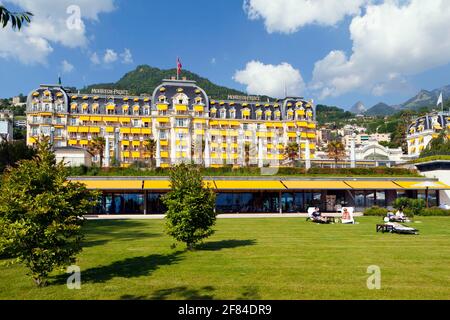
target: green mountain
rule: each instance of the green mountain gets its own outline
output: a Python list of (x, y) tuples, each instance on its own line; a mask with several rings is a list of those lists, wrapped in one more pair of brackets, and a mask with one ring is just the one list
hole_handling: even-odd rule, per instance
[(318, 104), (316, 109), (317, 117), (317, 121), (320, 126), (324, 125), (328, 123), (334, 123), (338, 125), (356, 116), (352, 112), (346, 111), (338, 107), (322, 105)]
[[(163, 70), (158, 68), (151, 67), (147, 65), (140, 65), (134, 70), (124, 75), (120, 80), (115, 83), (110, 83), (96, 84), (86, 87), (81, 90), (84, 93), (90, 93), (92, 89), (98, 88), (128, 90), (131, 95), (152, 94), (155, 88), (165, 79), (169, 79), (175, 75), (176, 75), (176, 69)], [(181, 76), (197, 82), (197, 85), (204, 89), (211, 98), (216, 99), (227, 99), (228, 95), (246, 95), (246, 93), (214, 84), (209, 80), (187, 70), (183, 70)]]
[(394, 114), (397, 110), (390, 106), (384, 103), (380, 103), (376, 105), (375, 105), (365, 112), (365, 115), (370, 116), (386, 116)]

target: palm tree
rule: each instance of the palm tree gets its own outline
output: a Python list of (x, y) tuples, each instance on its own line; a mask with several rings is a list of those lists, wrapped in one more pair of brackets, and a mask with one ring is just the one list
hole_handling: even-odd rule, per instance
[(343, 143), (340, 141), (335, 140), (337, 141), (330, 141), (327, 147), (327, 151), (329, 159), (333, 159), (335, 162), (335, 167), (337, 167), (337, 165), (338, 161), (344, 159), (346, 155), (345, 147)]
[(92, 154), (94, 156), (99, 156), (100, 164), (100, 168), (104, 167), (103, 166), (103, 161), (106, 141), (104, 137), (94, 137), (88, 146), (88, 152)]
[(251, 146), (250, 142), (245, 142), (244, 145), (244, 152), (245, 160), (244, 158), (245, 166), (247, 166), (247, 168), (250, 164), (250, 146)]
[(291, 161), (293, 166), (295, 165), (295, 159), (296, 161), (299, 157), (299, 144), (296, 142), (291, 142), (285, 147), (284, 152), (284, 154), (287, 159)]
[(194, 139), (192, 140), (191, 149), (191, 158), (193, 163), (195, 164), (194, 160), (196, 160), (194, 158), (196, 154), (196, 151), (200, 151), (199, 152), (198, 156), (200, 160), (200, 163), (203, 163), (203, 148), (205, 145), (205, 139), (203, 136), (202, 139)]
[(20, 30), (23, 24), (26, 23), (30, 23), (31, 21), (30, 17), (34, 15), (30, 12), (26, 12), (20, 13), (12, 12), (7, 9), (2, 5), (0, 5), (0, 24), (4, 29), (10, 20), (11, 21), (12, 27), (13, 29), (18, 28), (16, 29)]
[(155, 155), (156, 153), (156, 148), (157, 144), (155, 139), (151, 138), (147, 140), (145, 146), (146, 151), (149, 152), (150, 158), (150, 163), (151, 167), (153, 167)]

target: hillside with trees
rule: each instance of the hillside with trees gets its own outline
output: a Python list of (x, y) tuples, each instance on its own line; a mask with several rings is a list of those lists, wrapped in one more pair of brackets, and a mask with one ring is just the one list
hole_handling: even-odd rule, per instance
[[(177, 73), (176, 69), (172, 69), (164, 70), (146, 65), (140, 65), (134, 70), (124, 75), (120, 80), (115, 83), (94, 84), (80, 90), (84, 93), (90, 93), (92, 89), (98, 88), (111, 89), (128, 90), (131, 95), (152, 94), (155, 88), (160, 85), (164, 79), (169, 79)], [(211, 98), (218, 99), (226, 99), (230, 95), (248, 95), (238, 90), (216, 85), (209, 80), (187, 70), (183, 70), (181, 76), (191, 80), (196, 81), (198, 86), (205, 90)]]

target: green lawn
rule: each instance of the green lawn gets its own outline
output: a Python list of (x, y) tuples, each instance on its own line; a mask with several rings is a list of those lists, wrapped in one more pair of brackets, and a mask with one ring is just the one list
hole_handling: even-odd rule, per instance
[[(52, 276), (50, 286), (41, 289), (35, 288), (22, 266), (0, 266), (0, 299), (448, 299), (450, 295), (450, 218), (425, 217), (415, 219), (421, 222), (413, 224), (422, 232), (419, 236), (404, 236), (389, 234), (376, 234), (375, 225), (381, 218), (366, 217), (358, 219), (359, 225), (316, 225), (301, 219), (218, 219), (215, 235), (195, 252), (185, 252), (183, 244), (172, 250), (173, 241), (163, 233), (163, 221), (146, 220), (126, 221), (90, 221), (85, 228), (87, 236), (83, 251), (79, 258), (79, 265), (82, 270), (82, 290), (68, 290), (65, 285), (65, 276), (57, 273)], [(371, 265), (378, 265), (382, 270), (381, 290), (368, 290), (366, 286), (367, 268)]]

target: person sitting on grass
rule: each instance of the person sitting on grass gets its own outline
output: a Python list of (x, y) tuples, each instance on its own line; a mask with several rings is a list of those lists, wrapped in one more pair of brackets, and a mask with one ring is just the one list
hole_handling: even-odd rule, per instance
[(322, 217), (320, 210), (317, 206), (312, 213), (311, 215), (314, 222), (323, 223), (328, 223), (328, 219), (324, 217)]
[(405, 221), (406, 219), (402, 208), (401, 208), (396, 212), (395, 217), (395, 219), (398, 221)]

